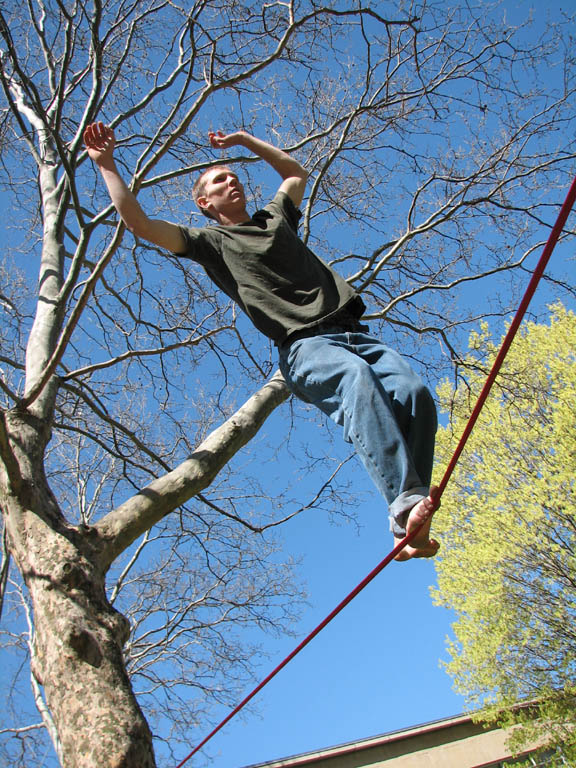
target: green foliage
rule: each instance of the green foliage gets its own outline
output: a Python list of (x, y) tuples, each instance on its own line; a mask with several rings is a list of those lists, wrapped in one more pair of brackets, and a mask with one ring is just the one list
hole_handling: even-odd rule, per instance
[[(456, 687), (482, 719), (523, 726), (514, 730), (513, 746), (519, 750), (537, 738), (544, 738), (548, 750), (558, 748), (566, 759), (576, 759), (576, 719), (574, 708), (576, 689), (576, 492), (576, 315), (557, 304), (552, 310), (549, 324), (526, 323), (509, 351), (508, 357), (443, 497), (442, 507), (434, 522), (443, 546), (436, 560), (438, 584), (432, 595), (436, 603), (453, 609), (458, 617), (448, 644), (451, 660), (446, 665)], [(437, 457), (440, 468), (446, 466), (475, 402), (497, 351), (485, 327), (470, 339), (470, 352), (464, 364), (465, 381), (456, 388), (445, 382), (439, 389), (440, 404), (450, 415), (450, 426), (439, 431)], [(538, 702), (533, 706), (517, 706), (519, 702)]]

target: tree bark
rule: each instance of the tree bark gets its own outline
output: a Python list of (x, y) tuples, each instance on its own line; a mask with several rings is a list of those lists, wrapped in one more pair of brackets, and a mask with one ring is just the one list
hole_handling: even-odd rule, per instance
[(6, 414), (3, 453), (9, 449), (12, 471), (0, 473), (0, 487), (10, 549), (29, 590), (35, 617), (35, 632), (32, 663), (33, 674), (41, 685), (57, 728), (64, 768), (151, 768), (155, 765), (151, 733), (133, 693), (125, 668), (122, 649), (129, 632), (128, 621), (108, 603), (105, 591), (105, 570), (101, 566), (101, 544), (93, 529), (82, 529), (67, 524), (52, 495), (44, 473), (42, 454), (48, 435), (45, 423), (26, 413), (12, 411)]

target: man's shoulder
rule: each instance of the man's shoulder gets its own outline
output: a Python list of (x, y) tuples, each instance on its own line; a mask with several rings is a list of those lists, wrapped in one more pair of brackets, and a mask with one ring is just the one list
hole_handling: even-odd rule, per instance
[[(272, 200), (262, 209), (262, 212), (274, 215), (279, 215), (284, 219), (295, 229), (296, 229), (302, 215), (300, 210), (296, 206), (288, 194), (282, 190), (279, 189)], [(257, 212), (257, 215), (261, 212)]]
[(189, 257), (197, 260), (201, 260), (201, 256), (207, 251), (212, 250), (218, 246), (221, 237), (218, 231), (219, 225), (211, 223), (200, 227), (184, 225), (179, 225), (179, 229), (183, 239), (185, 246), (184, 250), (176, 255)]

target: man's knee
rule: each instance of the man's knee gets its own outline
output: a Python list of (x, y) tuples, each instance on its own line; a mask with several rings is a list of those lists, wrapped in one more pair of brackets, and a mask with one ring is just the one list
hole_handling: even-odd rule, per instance
[(406, 407), (408, 407), (412, 416), (420, 415), (426, 417), (432, 422), (436, 423), (437, 419), (436, 405), (433, 396), (428, 388), (417, 374), (411, 374), (402, 376), (395, 394), (395, 398)]
[(421, 381), (419, 386), (415, 388), (415, 412), (420, 415), (427, 418), (431, 426), (433, 426), (435, 432), (437, 425), (437, 410), (435, 401), (429, 389)]

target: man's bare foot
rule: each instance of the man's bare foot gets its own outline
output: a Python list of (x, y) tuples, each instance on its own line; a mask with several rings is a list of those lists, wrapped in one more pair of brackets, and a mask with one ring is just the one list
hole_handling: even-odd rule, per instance
[[(430, 530), (432, 519), (436, 506), (433, 498), (438, 486), (432, 486), (428, 497), (424, 498), (413, 507), (409, 514), (406, 526), (407, 536), (417, 529), (418, 533), (406, 547), (394, 558), (399, 561), (420, 557), (433, 557), (437, 552), (440, 545), (436, 540), (430, 539)], [(395, 536), (395, 545), (399, 544), (402, 539)]]
[[(405, 561), (414, 558), (432, 558), (438, 551), (440, 546), (439, 542), (431, 538), (426, 546), (420, 548), (416, 548), (409, 545), (406, 546), (393, 558), (397, 561)], [(395, 547), (404, 539), (401, 538), (394, 537)]]

